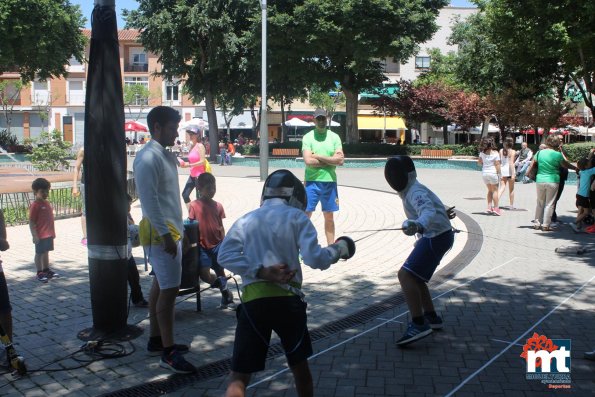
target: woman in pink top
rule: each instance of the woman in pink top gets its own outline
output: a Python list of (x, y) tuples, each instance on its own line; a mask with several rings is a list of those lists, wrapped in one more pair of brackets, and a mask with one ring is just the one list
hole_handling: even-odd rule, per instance
[(188, 154), (188, 162), (180, 161), (181, 168), (190, 167), (190, 175), (186, 184), (182, 192), (182, 197), (188, 208), (191, 200), (190, 197), (191, 192), (197, 187), (196, 182), (199, 175), (205, 172), (205, 159), (206, 157), (204, 145), (200, 142), (199, 131), (196, 127), (191, 127), (186, 130), (188, 140), (191, 142), (191, 148)]

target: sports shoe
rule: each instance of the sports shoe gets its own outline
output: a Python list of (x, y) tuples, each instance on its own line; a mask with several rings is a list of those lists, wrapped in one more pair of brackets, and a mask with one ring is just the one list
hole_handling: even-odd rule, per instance
[(45, 272), (48, 279), (57, 278), (59, 278), (60, 277), (58, 273), (56, 273), (50, 269), (46, 270)]
[(499, 207), (497, 207), (493, 209), (493, 215), (497, 216), (501, 216), (502, 215), (501, 210)]
[(196, 372), (196, 368), (192, 364), (185, 360), (181, 353), (174, 348), (169, 355), (161, 355), (160, 365), (161, 367), (169, 369), (176, 373), (185, 374), (190, 374)]
[(493, 209), (492, 207), (488, 207), (486, 211), (487, 214), (493, 214)]
[(575, 233), (581, 233), (583, 231), (581, 226), (580, 226), (575, 223), (570, 223), (571, 228), (572, 228)]
[(584, 358), (588, 360), (595, 361), (595, 350), (590, 352), (585, 352), (584, 354)]
[(431, 316), (427, 314), (423, 314), (426, 322), (430, 326), (432, 330), (436, 330), (441, 329), (444, 327), (443, 321), (441, 317), (437, 315)]
[(46, 273), (42, 271), (38, 271), (40, 272), (37, 272), (37, 280), (43, 283), (47, 283), (48, 282), (48, 278)]
[(81, 244), (84, 246), (87, 246), (87, 238), (82, 238), (81, 240)]
[[(164, 348), (161, 339), (159, 339), (159, 342), (152, 342), (150, 338), (149, 341), (147, 345), (147, 348), (148, 352), (153, 353), (162, 352)], [(185, 354), (189, 351), (189, 347), (188, 345), (180, 344), (174, 344), (174, 350), (175, 350), (181, 354)]]
[(405, 333), (396, 343), (399, 346), (404, 346), (429, 335), (432, 333), (432, 329), (429, 324), (426, 323), (422, 325), (418, 325), (412, 322), (410, 322)]
[(227, 289), (222, 291), (221, 290), (222, 294), (221, 303), (219, 307), (221, 309), (231, 309), (235, 310), (236, 309), (236, 305), (234, 301), (233, 294), (229, 289)]
[(144, 298), (137, 302), (133, 302), (134, 306), (140, 308), (147, 308), (149, 305), (148, 300), (147, 302)]

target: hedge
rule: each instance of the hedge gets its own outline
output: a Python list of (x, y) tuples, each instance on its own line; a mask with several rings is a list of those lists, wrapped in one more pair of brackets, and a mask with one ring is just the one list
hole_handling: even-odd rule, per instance
[[(396, 155), (409, 155), (416, 156), (420, 155), (422, 149), (453, 150), (453, 155), (460, 156), (478, 156), (478, 147), (472, 144), (468, 145), (453, 144), (441, 145), (426, 145), (422, 144), (406, 145), (379, 144), (371, 143), (358, 143), (356, 144), (343, 144), (343, 150), (346, 157), (384, 157)], [(565, 144), (564, 149), (570, 161), (575, 162), (581, 158), (587, 156), (591, 148), (595, 148), (595, 143), (584, 143)], [(297, 148), (301, 150), (301, 142), (289, 142), (285, 143), (269, 143), (269, 149), (271, 152), (273, 148)], [(259, 155), (259, 145), (245, 145), (238, 148), (238, 152), (247, 155)], [(535, 152), (539, 145), (529, 145), (534, 152)], [(515, 145), (515, 149), (520, 149), (520, 145)]]

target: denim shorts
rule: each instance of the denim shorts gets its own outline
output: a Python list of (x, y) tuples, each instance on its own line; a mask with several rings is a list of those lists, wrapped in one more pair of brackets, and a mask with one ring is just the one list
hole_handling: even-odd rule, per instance
[(335, 212), (339, 210), (339, 202), (337, 184), (336, 182), (324, 182), (306, 181), (305, 188), (307, 196), (307, 205), (306, 212), (313, 212), (320, 201), (323, 212)]
[(417, 242), (413, 250), (402, 267), (407, 270), (420, 279), (425, 282), (429, 282), (432, 276), (443, 257), (452, 247), (454, 242), (454, 232), (450, 230), (432, 238), (421, 237)]
[(222, 269), (217, 260), (218, 251), (221, 244), (220, 243), (214, 247), (209, 249), (200, 247), (200, 267), (202, 268), (206, 267), (211, 268), (216, 271), (219, 269)]
[(43, 254), (47, 252), (55, 250), (54, 249), (54, 238), (52, 237), (48, 237), (50, 238), (40, 239), (35, 245), (35, 253), (38, 254)]

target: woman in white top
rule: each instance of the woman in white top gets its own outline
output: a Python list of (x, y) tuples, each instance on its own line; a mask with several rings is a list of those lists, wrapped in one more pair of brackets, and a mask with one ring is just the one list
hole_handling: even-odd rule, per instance
[(495, 145), (493, 138), (489, 137), (482, 137), (479, 147), (480, 151), (478, 160), (478, 164), (482, 166), (482, 174), (483, 180), (486, 185), (488, 190), (487, 197), (487, 213), (499, 216), (501, 215), (498, 200), (498, 188), (501, 170), (500, 157)]
[(512, 137), (507, 137), (504, 142), (503, 149), (500, 149), (501, 167), (501, 183), (498, 194), (501, 199), (508, 184), (510, 209), (514, 209), (514, 187), (516, 174), (514, 167), (514, 160), (517, 152), (513, 148), (514, 142)]

